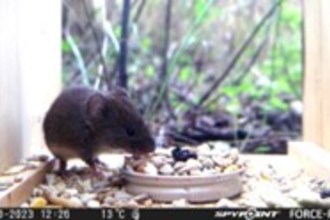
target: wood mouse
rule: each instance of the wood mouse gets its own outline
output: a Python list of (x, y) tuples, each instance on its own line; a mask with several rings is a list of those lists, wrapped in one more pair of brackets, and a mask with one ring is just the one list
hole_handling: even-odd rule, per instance
[(98, 161), (96, 155), (106, 152), (125, 151), (137, 156), (151, 152), (155, 149), (155, 143), (147, 127), (140, 114), (137, 112), (125, 91), (118, 87), (108, 92), (103, 93), (87, 87), (79, 86), (65, 89), (55, 100), (46, 114), (43, 124), (43, 128), (45, 141), (49, 149), (60, 162), (60, 167), (59, 172), (63, 174), (66, 169), (67, 160), (74, 158), (79, 158), (85, 161), (95, 172)]

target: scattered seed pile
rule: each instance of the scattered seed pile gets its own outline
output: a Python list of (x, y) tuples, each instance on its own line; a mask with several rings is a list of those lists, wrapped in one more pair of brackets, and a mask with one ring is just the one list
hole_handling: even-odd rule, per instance
[(244, 166), (244, 162), (239, 159), (239, 153), (237, 149), (230, 150), (227, 145), (224, 145), (220, 143), (212, 143), (210, 144), (204, 144), (196, 148), (187, 147), (181, 148), (158, 149), (147, 157), (139, 159), (129, 158), (128, 159), (125, 166), (126, 170), (141, 173), (152, 175), (179, 176), (195, 176), (212, 175), (220, 173), (228, 173), (239, 170)]
[[(93, 176), (88, 168), (77, 170), (73, 170), (64, 178), (57, 176), (54, 172), (47, 174), (43, 183), (35, 188), (31, 196), (26, 202), (22, 204), (22, 207), (87, 207), (91, 208), (106, 207), (227, 207), (231, 208), (238, 207), (330, 207), (329, 186), (325, 181), (311, 177), (301, 170), (285, 174), (270, 164), (261, 166), (248, 160), (244, 161), (236, 150), (229, 150), (221, 144), (210, 144), (202, 145), (194, 149), (187, 147), (182, 148), (180, 151), (188, 150), (191, 155), (195, 154), (199, 157), (175, 158), (173, 149), (163, 150), (158, 150), (142, 161), (142, 159), (135, 160), (132, 158), (128, 158), (123, 169), (131, 169), (131, 171), (156, 175), (171, 175), (178, 176), (201, 175), (212, 175), (212, 173), (221, 173), (230, 172), (242, 168), (242, 173), (243, 191), (240, 196), (230, 199), (221, 199), (213, 203), (197, 204), (190, 203), (184, 199), (180, 199), (167, 203), (161, 203), (153, 201), (147, 194), (135, 195), (131, 195), (125, 191), (125, 183), (122, 178), (121, 173), (121, 169), (104, 169), (105, 174), (103, 178)], [(0, 176), (0, 188), (4, 186), (1, 182)], [(214, 156), (213, 152), (217, 152), (217, 157)], [(15, 181), (20, 181), (19, 178)]]

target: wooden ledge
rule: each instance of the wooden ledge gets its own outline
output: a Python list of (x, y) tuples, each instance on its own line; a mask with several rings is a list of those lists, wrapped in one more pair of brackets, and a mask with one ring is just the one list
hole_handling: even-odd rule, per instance
[(36, 185), (37, 185), (41, 182), (45, 175), (51, 168), (53, 165), (54, 160), (51, 160), (47, 162), (42, 162), (37, 168), (23, 171), (17, 174), (8, 177), (8, 179), (22, 178), (20, 182), (15, 183), (4, 191), (0, 191), (0, 207), (18, 207), (28, 199)]
[(289, 157), (296, 161), (300, 165), (311, 175), (325, 180), (330, 181), (330, 153), (319, 146), (313, 143), (305, 142), (289, 142)]
[[(322, 179), (330, 180), (330, 153), (329, 153), (320, 147), (312, 143), (300, 142), (289, 142), (289, 155), (255, 155), (243, 154), (242, 158), (251, 162), (254, 168), (258, 168), (262, 169), (266, 166), (271, 165), (285, 175), (295, 171), (303, 169), (311, 176), (316, 176)], [(0, 192), (0, 207), (18, 207), (29, 198), (33, 190), (43, 179), (45, 175), (52, 167), (54, 163), (54, 160), (42, 163), (36, 169), (28, 170), (16, 175), (22, 178), (22, 181), (15, 184), (4, 191)]]

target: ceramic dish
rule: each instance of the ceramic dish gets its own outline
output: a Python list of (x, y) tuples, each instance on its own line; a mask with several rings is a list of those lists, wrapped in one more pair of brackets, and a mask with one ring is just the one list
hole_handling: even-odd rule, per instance
[(242, 169), (228, 173), (211, 174), (198, 176), (165, 176), (145, 174), (126, 170), (124, 172), (124, 176), (127, 182), (126, 191), (134, 195), (141, 194), (148, 194), (154, 201), (167, 202), (183, 198), (190, 202), (209, 202), (218, 200), (222, 198), (229, 198), (238, 195), (242, 190), (241, 175)]

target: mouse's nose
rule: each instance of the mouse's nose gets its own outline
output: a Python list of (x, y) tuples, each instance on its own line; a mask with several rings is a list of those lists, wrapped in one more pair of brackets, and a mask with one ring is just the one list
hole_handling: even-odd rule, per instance
[(151, 137), (148, 141), (146, 148), (146, 151), (151, 152), (153, 152), (154, 151), (156, 147), (155, 140), (152, 138)]

